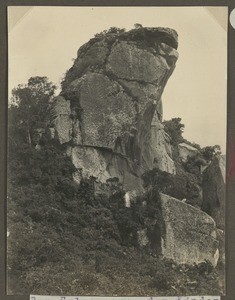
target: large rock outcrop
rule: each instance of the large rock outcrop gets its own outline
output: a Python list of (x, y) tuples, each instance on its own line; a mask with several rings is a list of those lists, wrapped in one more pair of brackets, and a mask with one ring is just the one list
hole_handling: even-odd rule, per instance
[[(160, 194), (160, 202), (161, 212), (158, 217), (159, 219), (152, 220), (153, 224), (151, 232), (146, 228), (138, 231), (137, 234), (138, 242), (140, 247), (152, 247), (156, 253), (164, 258), (172, 260), (179, 264), (184, 264), (193, 265), (208, 261), (215, 267), (220, 259), (220, 261), (224, 261), (224, 249), (223, 232), (217, 229), (215, 222), (210, 216), (201, 210), (172, 197), (164, 194)], [(155, 241), (155, 246), (153, 246)]]
[(91, 40), (78, 50), (78, 55), (72, 67), (68, 72), (62, 85), (62, 90), (60, 96), (56, 97), (53, 102), (52, 125), (51, 131), (61, 144), (67, 144), (67, 151), (78, 171), (74, 178), (79, 181), (81, 177), (95, 176), (99, 182), (104, 182), (111, 177), (117, 177), (127, 191), (141, 192), (142, 188), (140, 176), (147, 170), (157, 167), (164, 171), (175, 173), (175, 166), (173, 162), (169, 137), (164, 131), (162, 123), (162, 94), (167, 81), (174, 69), (178, 57), (177, 48), (177, 35), (174, 30), (162, 28), (139, 28), (125, 33), (113, 34), (107, 34)]
[[(131, 209), (132, 198), (144, 192), (141, 176), (144, 172), (156, 168), (174, 175), (175, 171), (175, 164), (172, 158), (172, 148), (170, 138), (164, 130), (162, 122), (163, 109), (162, 96), (166, 84), (174, 69), (178, 58), (177, 47), (177, 35), (174, 30), (161, 28), (138, 28), (125, 33), (115, 33), (101, 34), (81, 47), (72, 67), (67, 73), (62, 85), (61, 94), (55, 98), (52, 104), (49, 124), (51, 136), (65, 146), (67, 152), (77, 170), (73, 177), (78, 183), (83, 178), (92, 177), (95, 183), (95, 190), (104, 192), (112, 178), (117, 184), (121, 184), (126, 192), (125, 199), (127, 209)], [(221, 227), (224, 198), (222, 176), (219, 172), (221, 161), (217, 162), (212, 162), (204, 173), (204, 212), (190, 205), (166, 195), (161, 194), (161, 227), (155, 219), (151, 225), (151, 233), (145, 228), (137, 232), (138, 242), (143, 247), (150, 245), (165, 258), (172, 259), (178, 263), (194, 264), (209, 260), (215, 267), (219, 257), (219, 249), (223, 249), (223, 242), (222, 233), (217, 230), (212, 216)], [(196, 155), (198, 150), (186, 144), (179, 144), (179, 152), (182, 162), (186, 161), (188, 156)], [(214, 178), (214, 171), (219, 175)]]
[(203, 179), (202, 183), (203, 197), (202, 209), (206, 212), (211, 216), (212, 216), (216, 223), (218, 228), (224, 230), (225, 224), (225, 170), (226, 172), (225, 164), (226, 166), (225, 156), (219, 155), (214, 158), (210, 164), (203, 173)]
[(161, 245), (163, 257), (174, 260), (176, 262), (182, 264), (189, 264), (200, 263), (208, 260), (213, 266), (216, 266), (219, 258), (219, 241), (218, 234), (215, 222), (210, 216), (201, 210), (169, 196), (162, 194), (161, 197), (161, 203), (162, 217), (164, 225), (164, 232), (162, 236), (162, 241)]

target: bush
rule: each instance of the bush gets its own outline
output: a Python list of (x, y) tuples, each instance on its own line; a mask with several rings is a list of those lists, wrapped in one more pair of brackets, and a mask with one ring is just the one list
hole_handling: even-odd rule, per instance
[(165, 121), (163, 123), (165, 132), (170, 136), (172, 145), (175, 146), (176, 146), (183, 141), (182, 132), (183, 134), (184, 128), (185, 127), (181, 122), (181, 118), (172, 118), (171, 120)]
[(215, 155), (220, 155), (221, 153), (221, 149), (219, 145), (214, 145), (216, 146), (207, 146), (203, 148), (202, 148), (201, 152), (203, 157), (206, 161), (211, 161)]
[(124, 28), (112, 27), (110, 29), (102, 31), (102, 32), (95, 34), (95, 38), (102, 38), (107, 35), (112, 34), (120, 34), (125, 32), (125, 29)]
[(202, 153), (198, 153), (193, 156), (189, 157), (185, 163), (183, 163), (183, 165), (186, 171), (193, 174), (197, 176), (197, 178), (201, 178), (201, 166), (205, 166), (206, 165), (206, 161), (205, 160), (201, 154)]
[[(146, 172), (143, 176), (144, 184), (146, 188), (152, 187), (158, 191), (173, 197), (180, 200), (187, 199), (193, 205), (199, 205), (201, 201), (200, 198), (200, 181), (198, 177), (185, 171), (181, 166), (177, 165), (177, 172), (173, 175), (155, 168), (153, 170)], [(150, 189), (151, 193), (154, 189)]]

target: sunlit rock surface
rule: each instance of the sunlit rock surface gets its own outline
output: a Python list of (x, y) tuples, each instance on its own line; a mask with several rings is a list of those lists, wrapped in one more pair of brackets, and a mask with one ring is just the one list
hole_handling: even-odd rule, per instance
[(193, 264), (208, 261), (215, 267), (217, 264), (219, 257), (219, 241), (218, 241), (216, 225), (213, 219), (206, 213), (192, 206), (169, 196), (162, 194), (161, 197), (161, 203), (162, 215), (164, 222), (165, 231), (162, 237), (162, 255), (166, 258), (171, 259), (180, 264)]
[(162, 94), (165, 86), (174, 69), (178, 57), (177, 46), (177, 35), (174, 30), (162, 28), (142, 28), (119, 34), (112, 34), (91, 40), (80, 48), (72, 68), (68, 71), (64, 81), (61, 95), (55, 99), (53, 103), (55, 136), (62, 144), (68, 144), (70, 154), (75, 165), (80, 171), (80, 176), (96, 176), (100, 182), (104, 182), (111, 177), (117, 177), (127, 191), (142, 190), (140, 177), (146, 171), (156, 167), (170, 173), (175, 173), (175, 168), (170, 141), (163, 128), (162, 121)]

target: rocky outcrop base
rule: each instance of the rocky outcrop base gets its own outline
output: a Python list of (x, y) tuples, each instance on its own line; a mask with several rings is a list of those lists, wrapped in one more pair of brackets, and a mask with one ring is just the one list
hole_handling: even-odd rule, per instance
[(162, 253), (163, 257), (174, 260), (176, 262), (182, 264), (197, 264), (204, 261), (209, 261), (214, 266), (216, 266), (219, 258), (219, 254), (216, 224), (212, 218), (204, 212), (194, 207), (169, 196), (162, 194), (161, 197), (161, 202), (162, 216), (163, 218), (165, 231), (162, 237)]

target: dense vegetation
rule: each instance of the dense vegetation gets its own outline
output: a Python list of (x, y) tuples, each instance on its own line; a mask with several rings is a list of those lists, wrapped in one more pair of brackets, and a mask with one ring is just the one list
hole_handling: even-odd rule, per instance
[[(163, 231), (160, 211), (159, 192), (165, 192), (175, 197), (193, 199), (195, 176), (189, 180), (189, 174), (182, 166), (174, 176), (155, 169), (143, 175), (143, 179), (147, 193), (133, 203), (132, 209), (125, 207), (124, 198), (125, 191), (113, 179), (113, 189), (110, 196), (105, 195), (95, 196), (93, 178), (83, 180), (80, 185), (74, 183), (72, 175), (75, 170), (70, 158), (66, 156), (63, 146), (46, 138), (40, 139), (41, 147), (35, 149), (34, 136), (35, 129), (46, 128), (48, 107), (56, 87), (44, 77), (30, 78), (27, 85), (18, 87), (13, 94), (15, 100), (9, 109), (8, 197), (8, 229), (10, 233), (8, 240), (8, 290), (15, 294), (68, 294), (91, 295), (155, 295), (196, 294), (220, 294), (218, 274), (221, 270), (212, 268), (207, 262), (197, 266), (177, 265), (170, 261), (162, 260), (159, 254), (159, 242), (151, 239), (151, 233), (154, 229), (151, 220), (157, 220), (155, 226)], [(137, 231), (146, 227), (151, 242), (148, 246), (140, 248), (137, 242)]]

